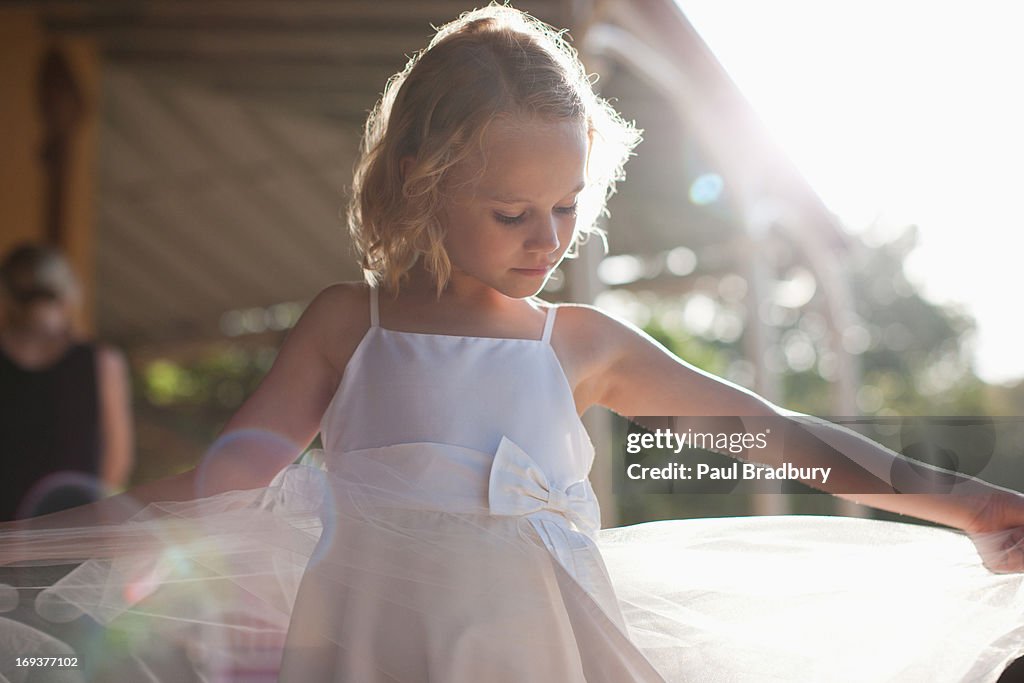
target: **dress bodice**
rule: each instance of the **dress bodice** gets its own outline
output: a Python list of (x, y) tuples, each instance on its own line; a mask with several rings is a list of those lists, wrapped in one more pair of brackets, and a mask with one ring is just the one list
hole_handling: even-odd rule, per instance
[(405, 332), (380, 327), (377, 288), (370, 288), (370, 326), (351, 357), (338, 388), (323, 417), (321, 427), (326, 467), (336, 473), (353, 472), (361, 458), (381, 461), (415, 479), (417, 495), (432, 498), (430, 507), (487, 509), (494, 514), (527, 514), (532, 505), (569, 519), (580, 529), (596, 530), (600, 526), (598, 505), (587, 478), (594, 459), (594, 448), (576, 411), (570, 385), (550, 341), (558, 307), (549, 307), (540, 339), (489, 338)]

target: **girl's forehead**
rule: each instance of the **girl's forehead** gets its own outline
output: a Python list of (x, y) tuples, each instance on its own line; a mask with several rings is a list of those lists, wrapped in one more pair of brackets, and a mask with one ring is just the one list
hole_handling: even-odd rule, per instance
[(495, 119), (488, 127), (482, 139), (479, 153), (470, 155), (461, 165), (462, 182), (472, 186), (476, 195), (501, 195), (536, 194), (543, 191), (568, 193), (574, 191), (584, 178), (589, 142), (586, 126), (578, 121), (510, 121), (506, 119)]
[(543, 149), (552, 145), (582, 148), (584, 154), (588, 143), (587, 127), (583, 121), (575, 120), (549, 120), (500, 116), (492, 120), (487, 126), (481, 141), (481, 146), (485, 153), (514, 153), (524, 148)]

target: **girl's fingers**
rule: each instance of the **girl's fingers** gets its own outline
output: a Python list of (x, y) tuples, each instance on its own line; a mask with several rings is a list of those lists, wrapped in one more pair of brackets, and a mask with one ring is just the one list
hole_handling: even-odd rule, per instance
[(1008, 567), (1008, 571), (1024, 571), (1024, 528), (1018, 528), (1010, 531), (1009, 537), (1006, 543), (1005, 551)]
[(1017, 527), (1002, 531), (971, 534), (970, 537), (976, 548), (986, 568), (995, 573), (1005, 573), (1024, 572), (1024, 527)]

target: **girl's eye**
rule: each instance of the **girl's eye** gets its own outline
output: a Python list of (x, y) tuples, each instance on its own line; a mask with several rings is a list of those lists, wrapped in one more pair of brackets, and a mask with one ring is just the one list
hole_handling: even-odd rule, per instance
[[(522, 222), (526, 214), (525, 210), (524, 212), (515, 216), (509, 216), (498, 212), (494, 212), (494, 216), (497, 221), (504, 224), (516, 224)], [(577, 204), (573, 204), (572, 206), (566, 207), (556, 207), (554, 210), (558, 213), (564, 215), (575, 216), (577, 212)]]
[(497, 221), (502, 223), (509, 224), (513, 224), (521, 222), (525, 215), (525, 212), (522, 213), (516, 216), (509, 216), (502, 214), (498, 212), (495, 212), (494, 215)]

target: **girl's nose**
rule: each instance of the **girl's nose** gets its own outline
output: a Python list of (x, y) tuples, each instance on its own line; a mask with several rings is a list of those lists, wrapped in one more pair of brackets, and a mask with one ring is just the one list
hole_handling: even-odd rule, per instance
[(526, 245), (527, 250), (548, 253), (557, 250), (560, 245), (558, 237), (558, 227), (556, 219), (553, 217), (539, 219), (534, 226)]

